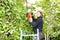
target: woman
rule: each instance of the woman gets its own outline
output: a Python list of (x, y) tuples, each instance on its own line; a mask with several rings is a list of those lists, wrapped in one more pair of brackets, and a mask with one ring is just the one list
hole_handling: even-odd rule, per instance
[[(34, 23), (31, 21), (30, 22), (33, 28), (35, 33), (37, 33), (37, 29), (39, 29), (39, 36), (40, 40), (43, 38), (42, 32), (43, 24), (43, 19), (42, 21), (43, 16), (42, 11), (38, 10), (40, 11), (37, 11), (37, 17), (38, 17)], [(34, 21), (34, 20), (33, 19), (33, 21)]]

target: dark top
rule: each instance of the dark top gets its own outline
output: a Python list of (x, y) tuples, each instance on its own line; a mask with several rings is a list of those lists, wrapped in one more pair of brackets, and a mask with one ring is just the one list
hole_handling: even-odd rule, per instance
[(40, 33), (41, 31), (42, 33), (43, 23), (42, 17), (38, 17), (36, 21), (33, 23), (31, 23), (31, 24), (34, 29), (35, 33), (37, 32), (37, 28), (38, 28)]

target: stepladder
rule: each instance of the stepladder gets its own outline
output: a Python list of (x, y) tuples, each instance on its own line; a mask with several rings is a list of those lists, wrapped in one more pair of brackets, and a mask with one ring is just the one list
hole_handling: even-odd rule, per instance
[[(24, 31), (20, 30), (20, 40), (23, 40), (23, 36), (24, 37), (30, 36), (33, 37), (33, 40), (39, 40), (39, 29), (37, 29), (37, 33), (35, 34), (23, 34), (23, 32)], [(34, 39), (35, 38), (37, 39)]]

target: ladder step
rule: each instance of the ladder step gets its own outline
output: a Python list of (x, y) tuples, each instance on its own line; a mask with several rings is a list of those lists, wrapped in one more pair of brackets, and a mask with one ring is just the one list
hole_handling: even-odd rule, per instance
[(37, 36), (37, 34), (29, 34), (27, 35), (21, 35), (24, 36)]

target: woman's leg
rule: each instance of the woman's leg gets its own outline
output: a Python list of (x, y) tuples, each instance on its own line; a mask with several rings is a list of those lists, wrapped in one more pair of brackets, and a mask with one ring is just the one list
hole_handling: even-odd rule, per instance
[(42, 40), (43, 36), (42, 32), (39, 32), (39, 39)]
[(33, 27), (34, 33), (37, 34), (37, 28)]
[[(37, 30), (34, 26), (33, 30), (34, 28), (34, 34), (37, 34)], [(32, 37), (35, 39), (33, 40), (37, 40), (37, 36)]]

